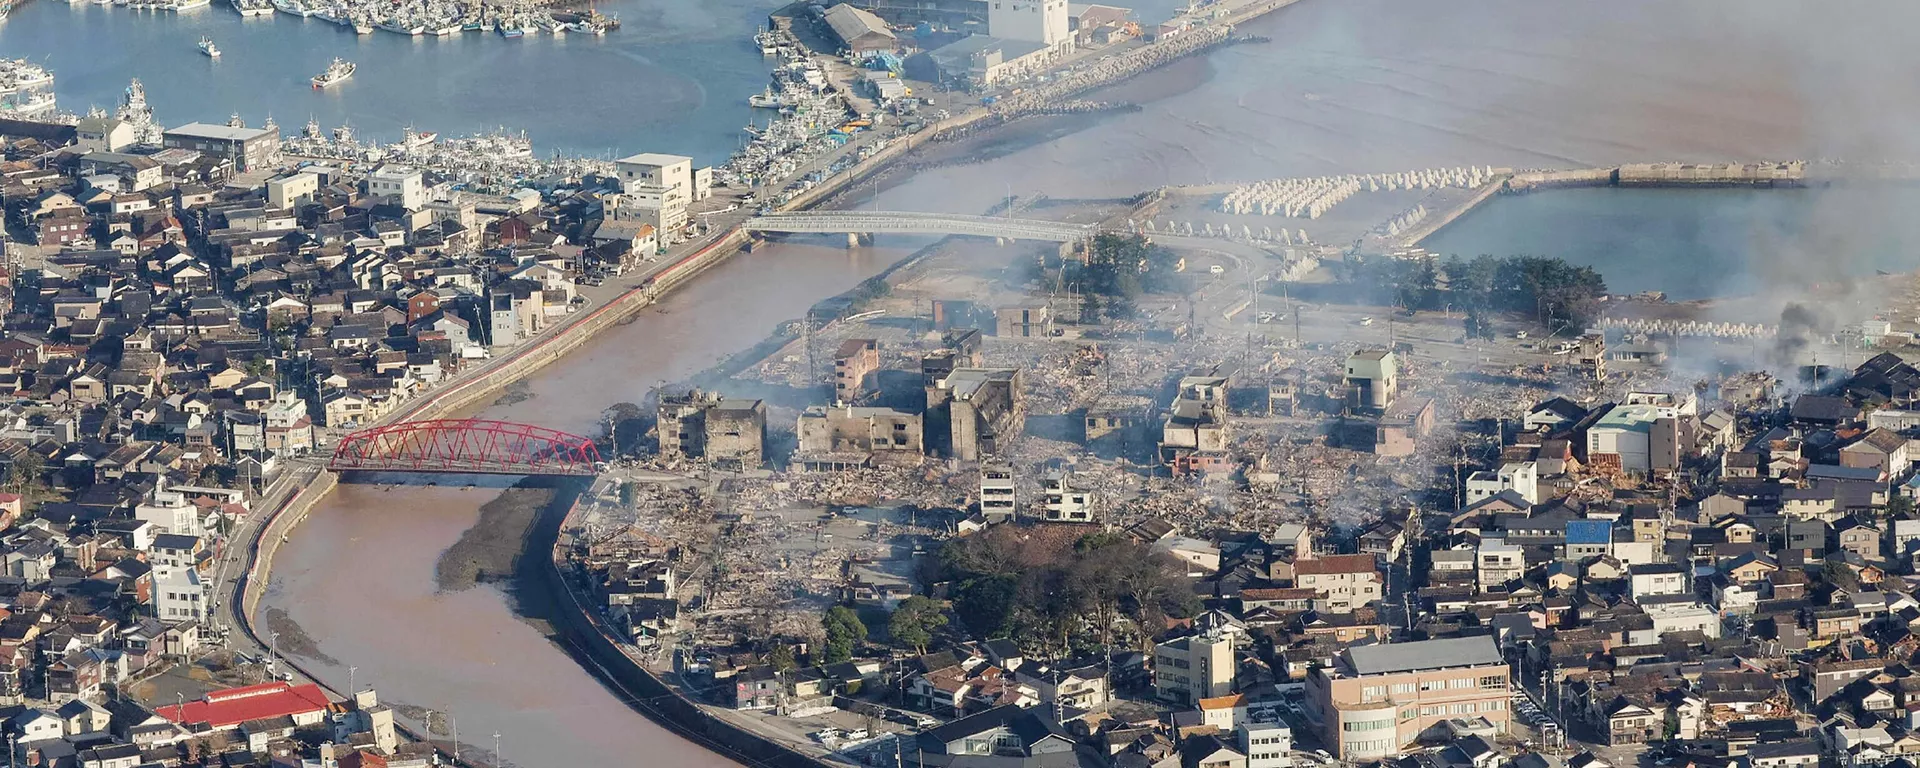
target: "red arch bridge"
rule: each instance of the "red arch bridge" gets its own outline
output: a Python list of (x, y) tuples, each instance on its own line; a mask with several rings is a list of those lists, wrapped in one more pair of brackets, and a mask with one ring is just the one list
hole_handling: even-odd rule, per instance
[(602, 459), (590, 438), (530, 425), (485, 419), (439, 419), (403, 422), (354, 432), (341, 438), (328, 465), (334, 471), (372, 471), (592, 476)]

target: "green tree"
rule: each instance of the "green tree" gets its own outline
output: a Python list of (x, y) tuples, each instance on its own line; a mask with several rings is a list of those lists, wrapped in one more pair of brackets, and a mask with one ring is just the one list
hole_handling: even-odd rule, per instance
[(939, 603), (927, 597), (915, 595), (904, 599), (895, 609), (889, 620), (888, 632), (896, 645), (913, 649), (916, 653), (924, 654), (934, 632), (947, 624), (947, 618)]
[(825, 649), (825, 661), (830, 664), (849, 660), (855, 647), (866, 638), (868, 630), (855, 611), (845, 605), (836, 605), (829, 608), (822, 621), (826, 636)]
[(775, 645), (768, 653), (768, 663), (777, 671), (786, 671), (795, 668), (797, 664), (792, 646), (783, 643)]
[(1013, 628), (1015, 600), (1018, 590), (1019, 579), (1005, 575), (992, 575), (970, 579), (963, 583), (954, 597), (953, 606), (956, 615), (973, 636), (984, 638), (1006, 637)]
[(1888, 499), (1887, 510), (1889, 518), (1897, 520), (1910, 519), (1915, 511), (1915, 504), (1912, 498), (1900, 493), (1895, 493)]
[(36, 453), (30, 451), (23, 453), (14, 460), (9, 484), (16, 488), (24, 488), (31, 485), (36, 486), (41, 483), (41, 474), (44, 469), (44, 459)]

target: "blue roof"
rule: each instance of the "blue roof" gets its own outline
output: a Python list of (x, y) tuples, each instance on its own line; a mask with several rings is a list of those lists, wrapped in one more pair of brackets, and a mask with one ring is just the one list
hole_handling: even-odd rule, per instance
[(1605, 520), (1583, 520), (1570, 520), (1566, 526), (1564, 539), (1567, 544), (1594, 544), (1603, 545), (1611, 543), (1612, 533), (1612, 522)]

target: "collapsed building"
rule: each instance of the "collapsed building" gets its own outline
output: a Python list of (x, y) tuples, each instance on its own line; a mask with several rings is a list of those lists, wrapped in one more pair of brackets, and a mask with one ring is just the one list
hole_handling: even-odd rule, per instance
[(798, 452), (794, 458), (794, 464), (805, 469), (819, 471), (848, 469), (870, 466), (913, 466), (922, 462), (925, 448), (923, 419), (920, 415), (885, 407), (813, 406), (799, 416), (797, 427)]
[(1157, 458), (1177, 475), (1229, 471), (1232, 465), (1229, 453), (1230, 434), (1227, 418), (1227, 397), (1233, 379), (1231, 371), (1223, 366), (1196, 371), (1182, 378), (1163, 424)]

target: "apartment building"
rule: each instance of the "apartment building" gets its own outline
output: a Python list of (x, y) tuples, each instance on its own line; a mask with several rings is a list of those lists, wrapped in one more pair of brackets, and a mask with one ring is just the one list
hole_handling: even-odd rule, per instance
[(1490, 636), (1480, 636), (1354, 647), (1341, 652), (1332, 666), (1315, 670), (1307, 679), (1307, 715), (1337, 759), (1354, 763), (1395, 757), (1424, 730), (1450, 718), (1485, 718), (1501, 733), (1507, 728), (1510, 670)]
[(1296, 587), (1316, 590), (1315, 608), (1324, 613), (1345, 614), (1380, 599), (1383, 585), (1375, 557), (1370, 554), (1350, 554), (1298, 560), (1293, 564)]
[(1234, 652), (1232, 638), (1223, 633), (1185, 636), (1157, 645), (1154, 650), (1153, 680), (1158, 697), (1164, 701), (1186, 704), (1197, 704), (1200, 700), (1228, 695), (1233, 692), (1235, 676)]

